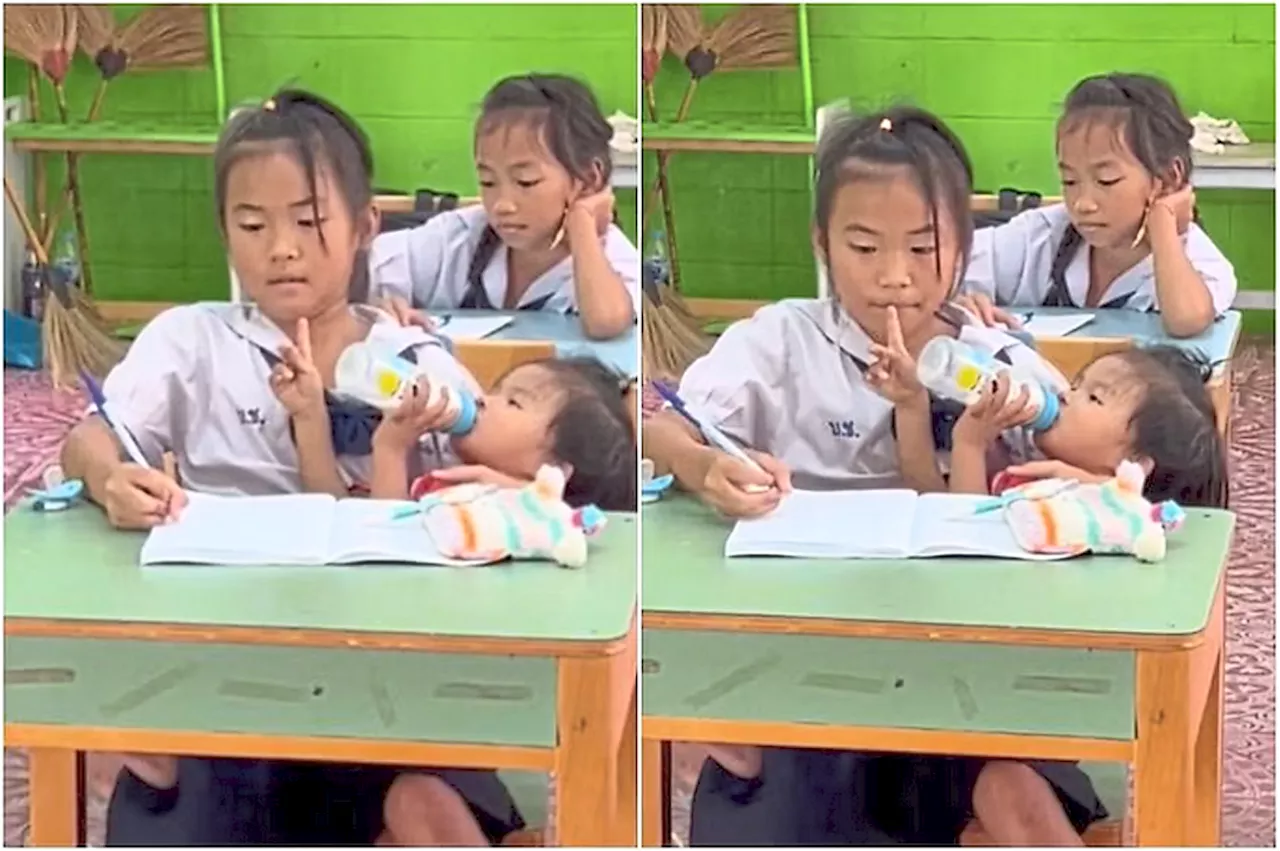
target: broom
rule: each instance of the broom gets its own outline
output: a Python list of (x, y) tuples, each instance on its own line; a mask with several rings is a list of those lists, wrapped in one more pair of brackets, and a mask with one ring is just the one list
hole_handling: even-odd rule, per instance
[[(110, 5), (80, 4), (76, 9), (79, 19), (79, 46), (98, 69), (101, 77), (85, 121), (92, 123), (100, 117), (108, 84), (127, 70), (200, 67), (208, 62), (207, 18), (203, 8), (193, 5), (163, 5), (148, 7), (122, 26), (118, 26)], [(69, 186), (60, 206), (51, 219), (52, 225), (46, 232), (46, 250), (50, 250), (52, 241), (62, 216), (74, 201)]]
[(50, 275), (49, 257), (7, 173), (4, 178), (5, 196), (22, 229), (30, 250), (34, 253), (47, 287), (55, 296), (46, 299), (42, 329), (43, 357), (52, 377), (55, 388), (66, 389), (78, 386), (81, 369), (98, 378), (104, 377), (123, 355), (123, 348), (111, 335), (101, 318), (76, 287), (72, 287)]
[[(6, 5), (4, 17), (5, 48), (39, 67), (52, 83), (60, 120), (65, 124), (70, 122), (64, 84), (75, 51), (80, 17), (74, 6), (58, 4), (54, 5)], [(91, 293), (90, 268), (87, 253), (87, 238), (80, 195), (77, 157), (72, 152), (66, 152), (67, 190), (72, 196), (83, 287)]]
[(701, 81), (718, 69), (732, 70), (784, 68), (797, 64), (796, 11), (789, 5), (744, 5), (718, 21), (704, 39), (689, 48), (682, 56), (691, 76), (675, 120), (680, 121), (686, 117), (694, 95)]

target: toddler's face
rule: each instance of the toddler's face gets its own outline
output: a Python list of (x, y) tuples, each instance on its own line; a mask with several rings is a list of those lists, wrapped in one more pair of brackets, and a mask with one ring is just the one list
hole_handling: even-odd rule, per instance
[[(372, 210), (369, 221), (356, 225), (328, 168), (316, 161), (316, 203), (314, 207), (304, 170), (294, 157), (276, 147), (265, 146), (259, 151), (245, 155), (228, 171), (226, 191), (225, 226), (229, 258), (247, 298), (256, 303), (273, 321), (288, 327), (299, 318), (315, 316), (336, 303), (346, 303), (356, 254), (365, 245), (374, 229)], [(326, 244), (319, 240), (322, 228)]]
[(1082, 121), (1068, 132), (1061, 134), (1058, 147), (1059, 167), (1065, 203), (1072, 223), (1090, 246), (1103, 249), (1130, 248), (1142, 224), (1148, 201), (1155, 197), (1158, 184), (1127, 148), (1121, 130), (1101, 121)]
[(878, 341), (885, 341), (886, 308), (896, 306), (905, 337), (909, 343), (925, 328), (932, 327), (934, 314), (950, 291), (961, 253), (956, 230), (942, 206), (938, 207), (936, 239), (932, 213), (906, 168), (887, 168), (870, 177), (862, 177), (841, 187), (836, 193), (826, 234), (828, 270), (832, 288), (843, 309)]
[(476, 139), (476, 164), (482, 199), (489, 223), (508, 247), (517, 250), (545, 250), (549, 248), (560, 227), (568, 205), (577, 189), (577, 183), (555, 159), (545, 145), (540, 131), (527, 122), (508, 122), (499, 124)]
[(1036, 442), (1041, 451), (1051, 458), (1102, 475), (1113, 474), (1120, 462), (1128, 457), (1131, 443), (1130, 423), (1144, 392), (1121, 357), (1112, 355), (1101, 358), (1085, 368), (1062, 398), (1059, 418), (1054, 426), (1037, 436)]
[(508, 475), (532, 479), (548, 456), (550, 427), (563, 401), (563, 393), (548, 370), (535, 363), (512, 370), (491, 390), (478, 400), (481, 407), (473, 430), (464, 437), (454, 439), (452, 446), (465, 463), (484, 465)]

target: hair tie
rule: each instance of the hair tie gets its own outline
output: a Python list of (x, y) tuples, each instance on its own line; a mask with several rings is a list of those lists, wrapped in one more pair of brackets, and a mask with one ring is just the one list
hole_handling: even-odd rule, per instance
[(273, 97), (267, 99), (262, 106), (263, 110), (271, 112), (277, 111), (278, 105), (276, 99)]
[(893, 129), (892, 119), (888, 117), (883, 117), (879, 125), (879, 130), (892, 133)]

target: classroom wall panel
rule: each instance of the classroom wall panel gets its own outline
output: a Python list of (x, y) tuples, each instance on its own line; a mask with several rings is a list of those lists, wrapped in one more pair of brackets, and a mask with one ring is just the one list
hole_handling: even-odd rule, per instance
[[(310, 88), (342, 105), (363, 125), (373, 141), (378, 186), (406, 190), (429, 188), (469, 195), (477, 193), (471, 149), (474, 119), (486, 90), (503, 75), (554, 70), (579, 76), (591, 83), (607, 115), (618, 109), (635, 116), (637, 12), (627, 5), (559, 6), (441, 4), (227, 5), (220, 7), (228, 103), (260, 99), (284, 83)], [(96, 292), (107, 299), (190, 300), (227, 297), (227, 270), (213, 211), (211, 158), (101, 155), (81, 159)], [(103, 117), (122, 120), (165, 117), (209, 124), (217, 119), (212, 71), (129, 72), (110, 85)], [(68, 89), (74, 114), (85, 115), (98, 75), (79, 55)], [(635, 234), (635, 192), (618, 191), (619, 219), (629, 233)], [(22, 64), (6, 58), (6, 94), (25, 92)], [(60, 186), (61, 171), (51, 158), (50, 186)]]
[[(978, 188), (992, 190), (1009, 185), (1055, 195), (1060, 193), (1053, 148), (1054, 128), (1065, 93), (1082, 76), (1114, 70), (1134, 70), (1162, 75), (1175, 86), (1187, 111), (1237, 118), (1255, 141), (1275, 139), (1275, 9), (1268, 5), (931, 5), (814, 5), (808, 7), (815, 99), (819, 105), (842, 97), (869, 109), (903, 98), (940, 113), (964, 140), (973, 160)], [(807, 234), (809, 210), (808, 175), (806, 158), (737, 154), (675, 154), (670, 161), (680, 257), (687, 294), (706, 297), (771, 298), (813, 294), (815, 281)], [(1205, 225), (1236, 266), (1243, 287), (1269, 290), (1275, 284), (1275, 195), (1265, 192), (1202, 190), (1197, 197)], [(746, 118), (767, 123), (802, 124), (802, 89), (798, 71), (715, 72), (697, 91), (690, 117), (697, 119)], [(689, 74), (669, 58), (657, 83), (662, 115), (669, 118), (678, 104)], [(768, 217), (755, 209), (767, 182), (776, 196)]]

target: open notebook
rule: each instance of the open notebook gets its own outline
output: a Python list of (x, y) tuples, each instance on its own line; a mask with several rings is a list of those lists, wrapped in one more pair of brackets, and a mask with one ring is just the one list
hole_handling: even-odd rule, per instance
[(413, 503), (364, 499), (338, 499), (324, 494), (236, 497), (188, 493), (189, 502), (176, 522), (154, 528), (142, 546), (140, 564), (299, 565), (349, 564), (369, 562), (449, 565), (473, 563), (449, 559), (440, 554), (418, 516), (394, 519), (396, 510)]
[(486, 338), (513, 323), (513, 318), (509, 316), (479, 316), (443, 314), (435, 317), (439, 333), (453, 340), (478, 340)]
[(891, 559), (957, 556), (1038, 560), (1060, 559), (1067, 556), (1028, 553), (1017, 544), (1000, 511), (974, 515), (975, 507), (990, 498), (976, 495), (932, 494), (920, 495), (910, 490), (870, 490), (834, 492), (796, 491), (785, 497), (777, 509), (763, 518), (739, 521), (725, 543), (727, 557), (754, 556), (848, 559)]

